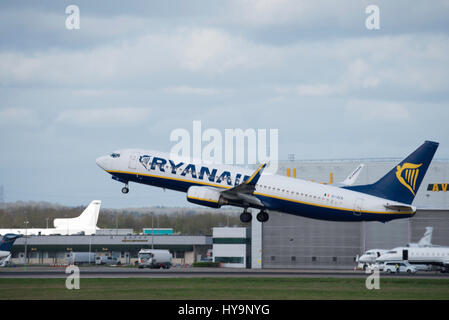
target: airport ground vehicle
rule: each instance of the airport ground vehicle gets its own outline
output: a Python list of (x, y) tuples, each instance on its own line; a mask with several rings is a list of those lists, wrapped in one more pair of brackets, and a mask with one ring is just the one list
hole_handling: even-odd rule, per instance
[(120, 264), (120, 262), (118, 258), (113, 256), (97, 256), (95, 259), (95, 263), (98, 265), (106, 264), (107, 265), (116, 265)]
[(95, 263), (95, 253), (87, 252), (70, 252), (67, 257), (66, 260), (67, 260), (67, 264), (72, 264)]
[(150, 268), (162, 268), (169, 269), (172, 265), (172, 256), (168, 250), (141, 249), (138, 254), (138, 267), (141, 268), (149, 267)]
[(384, 272), (393, 273), (399, 273), (403, 272), (412, 273), (416, 273), (418, 269), (406, 261), (399, 261), (393, 262), (395, 261), (390, 261), (380, 266), (380, 270)]

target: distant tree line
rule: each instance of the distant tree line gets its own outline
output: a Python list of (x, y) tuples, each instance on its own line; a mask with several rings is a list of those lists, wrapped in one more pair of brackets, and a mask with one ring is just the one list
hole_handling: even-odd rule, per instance
[[(122, 229), (129, 228), (138, 233), (142, 232), (142, 228), (151, 228), (153, 223), (154, 228), (173, 228), (175, 233), (194, 235), (211, 235), (213, 227), (234, 226), (243, 226), (239, 219), (239, 215), (234, 212), (225, 213), (212, 211), (196, 213), (194, 209), (187, 210), (181, 207), (177, 212), (170, 214), (158, 213), (150, 214), (154, 211), (150, 208), (143, 213), (141, 208), (138, 213), (131, 210), (105, 209), (101, 209), (97, 225), (100, 228), (113, 229), (117, 227)], [(44, 207), (29, 205), (23, 206), (14, 206), (0, 209), (0, 228), (25, 228), (25, 221), (29, 221), (27, 228), (46, 228), (48, 223), (48, 228), (53, 228), (53, 220), (56, 218), (71, 218), (79, 216), (86, 207)]]

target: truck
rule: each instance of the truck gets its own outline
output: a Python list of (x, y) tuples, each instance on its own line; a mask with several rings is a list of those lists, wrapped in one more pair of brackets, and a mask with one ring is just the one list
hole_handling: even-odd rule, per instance
[(95, 263), (95, 253), (87, 252), (69, 252), (66, 259), (68, 265), (72, 264), (76, 264)]
[(144, 267), (153, 268), (160, 268), (169, 269), (172, 265), (172, 256), (168, 250), (143, 249), (141, 249), (138, 254), (138, 268), (146, 268)]

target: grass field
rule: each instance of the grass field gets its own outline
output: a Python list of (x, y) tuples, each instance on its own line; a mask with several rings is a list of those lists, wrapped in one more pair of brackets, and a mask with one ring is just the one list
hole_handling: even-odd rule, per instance
[(65, 279), (19, 279), (0, 279), (0, 299), (145, 299), (215, 299), (222, 300), (257, 299), (269, 300), (308, 299), (412, 299), (449, 300), (449, 279), (381, 279), (380, 290), (366, 290), (365, 285), (365, 279), (351, 278), (218, 278), (145, 278), (112, 279), (106, 278), (97, 279), (89, 278), (80, 280), (80, 290), (69, 290), (65, 288)]

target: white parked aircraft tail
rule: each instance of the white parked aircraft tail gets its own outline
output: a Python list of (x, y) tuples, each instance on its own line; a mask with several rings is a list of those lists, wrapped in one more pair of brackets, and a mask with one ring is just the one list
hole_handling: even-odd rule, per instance
[(418, 246), (423, 247), (427, 246), (431, 246), (432, 245), (431, 241), (432, 239), (433, 227), (426, 227), (426, 231), (424, 235), (420, 240), (418, 243)]
[(54, 219), (54, 227), (57, 229), (62, 229), (66, 228), (75, 229), (78, 227), (87, 227), (96, 228), (97, 223), (100, 209), (101, 205), (101, 200), (93, 200), (89, 205), (82, 213), (80, 216), (73, 218), (64, 218)]
[(426, 229), (425, 233), (418, 243), (410, 243), (406, 246), (411, 247), (436, 247), (431, 243), (432, 239), (433, 227), (426, 227)]

